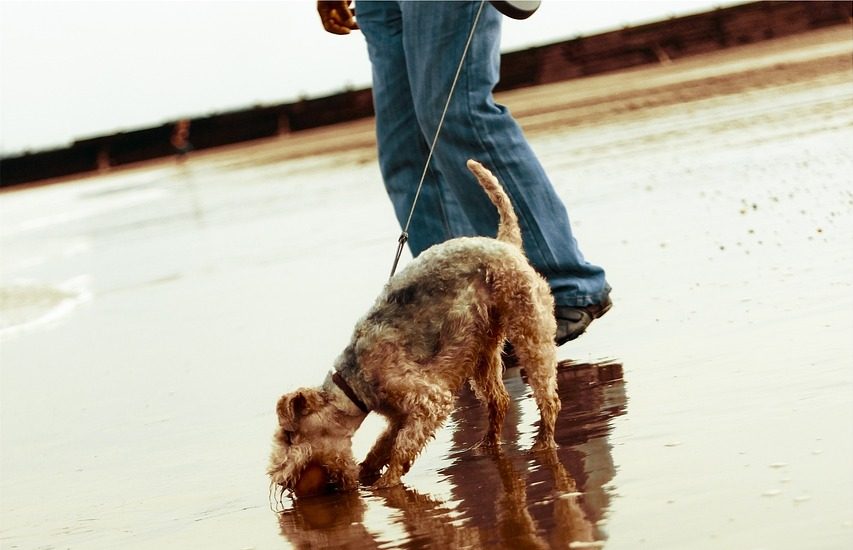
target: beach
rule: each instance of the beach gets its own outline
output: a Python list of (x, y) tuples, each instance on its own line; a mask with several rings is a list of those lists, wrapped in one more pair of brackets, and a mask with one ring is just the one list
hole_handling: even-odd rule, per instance
[[(0, 545), (4, 549), (397, 547), (679, 549), (843, 549), (853, 544), (853, 154), (853, 36), (848, 25), (716, 52), (661, 65), (507, 92), (497, 96), (516, 115), (568, 209), (576, 236), (587, 259), (606, 268), (615, 307), (581, 338), (561, 347), (559, 449), (552, 453), (530, 453), (538, 413), (521, 371), (509, 370), (505, 381), (513, 400), (500, 454), (471, 450), (485, 426), (484, 412), (466, 392), (453, 415), (394, 491), (361, 491), (312, 500), (270, 502), (266, 467), (276, 420), (274, 406), (281, 393), (321, 382), (387, 279), (400, 231), (381, 183), (371, 120), (356, 121), (39, 186), (2, 191), (0, 200)], [(355, 455), (362, 458), (383, 426), (372, 414), (355, 437)]]

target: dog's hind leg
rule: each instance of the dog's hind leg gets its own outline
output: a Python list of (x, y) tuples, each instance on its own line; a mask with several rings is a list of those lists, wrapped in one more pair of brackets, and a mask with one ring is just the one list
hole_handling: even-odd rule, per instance
[(486, 404), (488, 411), (489, 424), (487, 430), (478, 446), (485, 447), (494, 447), (500, 444), (502, 426), (509, 406), (510, 399), (502, 380), (502, 366), (500, 354), (500, 347), (496, 346), (494, 350), (487, 355), (482, 356), (471, 380), (471, 385), (477, 398)]
[(554, 437), (556, 419), (561, 407), (557, 393), (556, 374), (556, 346), (554, 342), (556, 323), (553, 314), (553, 301), (546, 283), (543, 280), (541, 285), (533, 287), (525, 299), (517, 299), (513, 305), (513, 315), (507, 319), (507, 337), (512, 344), (520, 365), (526, 370), (529, 384), (533, 390), (534, 397), (540, 412), (540, 421), (538, 434), (533, 449), (556, 448)]
[(515, 351), (519, 359), (520, 364), (524, 366), (528, 376), (528, 382), (533, 390), (534, 397), (540, 412), (540, 423), (537, 437), (533, 449), (543, 449), (557, 447), (554, 438), (556, 419), (561, 407), (556, 388), (556, 351), (544, 352), (537, 350), (530, 350), (528, 346), (515, 344)]

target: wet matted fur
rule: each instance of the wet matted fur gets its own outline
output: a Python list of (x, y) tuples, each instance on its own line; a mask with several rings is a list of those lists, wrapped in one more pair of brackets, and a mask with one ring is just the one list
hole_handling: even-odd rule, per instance
[[(509, 199), (495, 177), (479, 163), (468, 160), (468, 166), (498, 210), (500, 220), (497, 238), (465, 237), (450, 240), (427, 249), (388, 283), (368, 313), (356, 324), (351, 341), (336, 361), (334, 372), (346, 383), (336, 383), (331, 372), (319, 388), (302, 388), (281, 397), (277, 406), (278, 423), (268, 471), (272, 483), (282, 490), (291, 490), (309, 461), (325, 465), (332, 483), (342, 490), (355, 489), (360, 479), (377, 487), (395, 486), (451, 412), (457, 392), (467, 380), (488, 409), (489, 425), (480, 445), (496, 446), (510, 399), (502, 383), (501, 351), (505, 341), (511, 342), (521, 366), (525, 367), (540, 413), (539, 432), (533, 448), (554, 448), (554, 424), (561, 405), (556, 392), (556, 361), (554, 303), (548, 284), (530, 265), (521, 249), (521, 231)], [(351, 452), (351, 438), (370, 410), (385, 416), (388, 425), (359, 467)]]

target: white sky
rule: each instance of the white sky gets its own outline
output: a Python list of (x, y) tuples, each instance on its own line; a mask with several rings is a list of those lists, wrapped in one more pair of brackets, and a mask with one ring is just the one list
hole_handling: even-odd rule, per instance
[[(88, 1), (0, 0), (0, 151), (5, 154), (61, 146), (79, 138), (156, 125), (176, 118), (237, 109), (257, 104), (279, 104), (302, 96), (315, 97), (337, 92), (349, 86), (358, 88), (370, 85), (370, 70), (363, 39), (358, 32), (344, 38), (323, 32), (312, 0), (248, 1)], [(526, 21), (504, 20), (503, 50), (513, 50), (683, 14), (704, 11), (736, 2), (700, 0), (569, 1), (545, 0), (537, 13)]]

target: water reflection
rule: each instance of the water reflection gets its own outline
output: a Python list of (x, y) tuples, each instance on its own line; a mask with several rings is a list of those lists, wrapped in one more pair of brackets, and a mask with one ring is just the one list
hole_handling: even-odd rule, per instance
[[(612, 418), (625, 412), (626, 403), (621, 364), (606, 361), (592, 364), (562, 362), (558, 373), (560, 398), (563, 405), (557, 424), (558, 450), (534, 453), (527, 451), (536, 427), (524, 424), (525, 410), (535, 407), (522, 370), (510, 369), (503, 378), (513, 401), (503, 432), (504, 444), (498, 452), (471, 450), (485, 429), (486, 414), (469, 390), (461, 394), (453, 416), (453, 448), (444, 460), (449, 464), (439, 471), (452, 485), (451, 498), (445, 501), (403, 486), (384, 491), (355, 493), (299, 500), (279, 515), (281, 534), (297, 548), (372, 548), (392, 546), (403, 548), (437, 547), (456, 548), (549, 548), (553, 547), (600, 548), (607, 536), (602, 527), (611, 498), (605, 486), (616, 474), (607, 439)], [(392, 512), (381, 525), (368, 511), (372, 506), (389, 508)]]
[(343, 494), (310, 498), (295, 502), (292, 508), (279, 514), (279, 521), (282, 535), (297, 548), (347, 548), (360, 549), (377, 548), (378, 544), (374, 536), (365, 526), (364, 519), (367, 504), (357, 492)]

